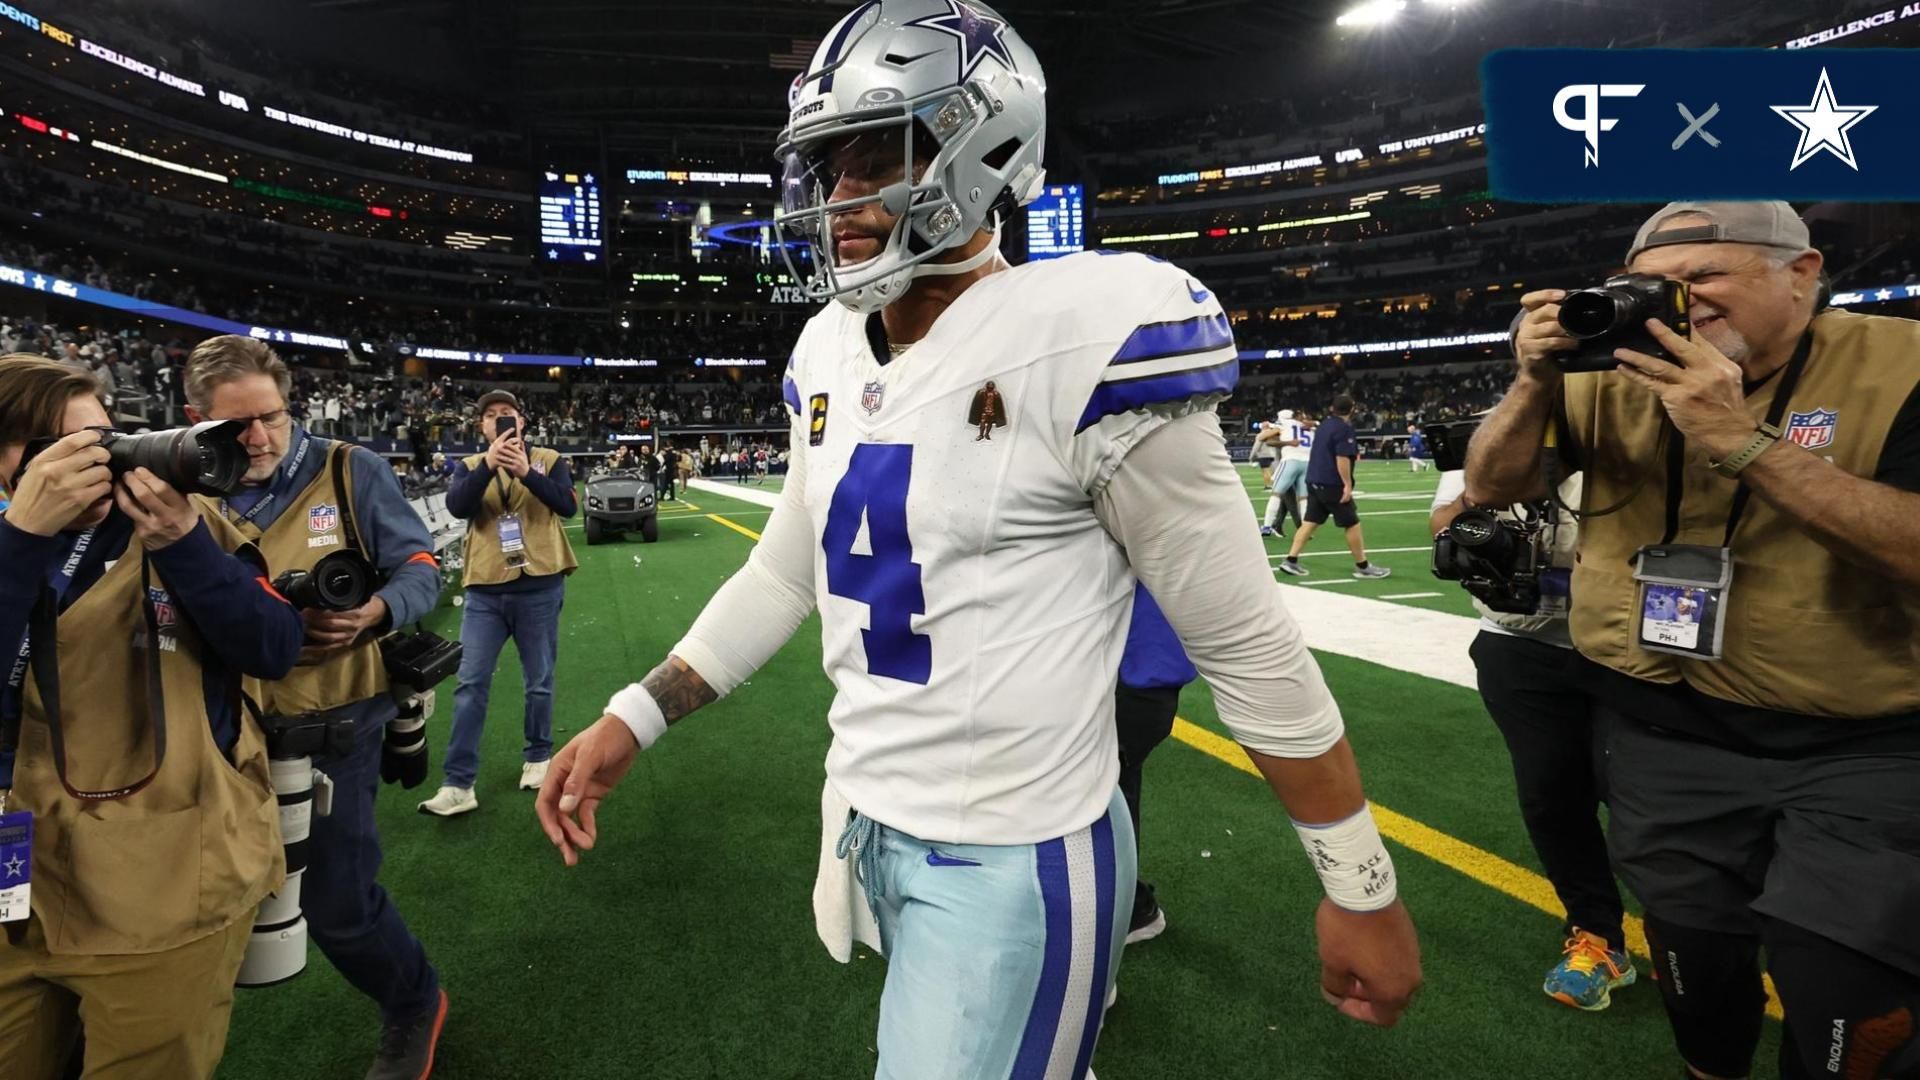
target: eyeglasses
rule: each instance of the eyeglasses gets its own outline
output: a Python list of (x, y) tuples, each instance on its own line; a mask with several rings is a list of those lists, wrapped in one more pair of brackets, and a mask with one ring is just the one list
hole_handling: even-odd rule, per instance
[(287, 427), (292, 420), (289, 411), (284, 409), (254, 416), (237, 417), (228, 417), (223, 419), (241, 423), (249, 427), (256, 421), (261, 424), (263, 428), (270, 430), (277, 430)]

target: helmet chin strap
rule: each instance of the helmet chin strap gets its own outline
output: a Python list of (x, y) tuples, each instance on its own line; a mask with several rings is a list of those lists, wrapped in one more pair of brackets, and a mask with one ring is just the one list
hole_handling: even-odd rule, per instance
[(913, 267), (914, 277), (929, 276), (946, 276), (966, 273), (975, 270), (999, 256), (1000, 228), (997, 223), (992, 230), (992, 241), (976, 254), (958, 262), (948, 263), (924, 262)]

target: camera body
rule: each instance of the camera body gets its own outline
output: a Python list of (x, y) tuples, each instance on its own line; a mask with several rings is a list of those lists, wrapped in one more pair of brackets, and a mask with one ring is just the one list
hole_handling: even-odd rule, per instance
[(382, 584), (382, 576), (376, 567), (357, 551), (349, 549), (332, 553), (319, 560), (311, 570), (287, 570), (274, 579), (274, 588), (296, 608), (348, 611), (366, 604)]
[(1558, 319), (1563, 332), (1581, 342), (1576, 350), (1554, 356), (1554, 364), (1563, 372), (1611, 371), (1619, 365), (1613, 350), (1624, 347), (1662, 359), (1672, 358), (1643, 325), (1649, 319), (1657, 319), (1682, 338), (1690, 335), (1690, 290), (1686, 283), (1648, 274), (1627, 273), (1610, 277), (1601, 286), (1570, 292), (1561, 303)]
[(1514, 614), (1534, 614), (1540, 609), (1543, 574), (1550, 569), (1550, 538), (1545, 524), (1552, 505), (1544, 501), (1519, 506), (1520, 514), (1509, 519), (1482, 508), (1464, 510), (1434, 539), (1431, 570), (1438, 579), (1458, 581), (1467, 591), (1493, 611)]

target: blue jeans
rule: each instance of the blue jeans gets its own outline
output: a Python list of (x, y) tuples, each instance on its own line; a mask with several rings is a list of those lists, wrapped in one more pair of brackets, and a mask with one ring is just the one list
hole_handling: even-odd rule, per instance
[(454, 720), (444, 768), (446, 785), (473, 788), (479, 765), (479, 741), (487, 713), (495, 665), (506, 640), (511, 637), (520, 656), (525, 684), (524, 762), (544, 762), (552, 756), (552, 702), (559, 619), (564, 600), (564, 579), (556, 577), (550, 586), (526, 592), (492, 592), (482, 589), (467, 590), (461, 630), (463, 653), (454, 700)]
[(348, 755), (315, 763), (335, 784), (331, 814), (312, 818), (308, 867), (302, 879), (301, 904), (313, 942), (351, 985), (375, 1001), (388, 1021), (412, 1019), (438, 1006), (439, 977), (377, 878), (383, 855), (374, 814), (385, 725), (397, 714), (393, 698), (384, 694), (356, 706), (354, 744)]

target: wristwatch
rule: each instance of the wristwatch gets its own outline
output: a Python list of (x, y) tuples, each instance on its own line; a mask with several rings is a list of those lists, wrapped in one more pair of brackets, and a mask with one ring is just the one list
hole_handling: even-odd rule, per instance
[(1712, 470), (1723, 477), (1734, 478), (1746, 467), (1782, 436), (1781, 429), (1771, 424), (1761, 422), (1752, 437), (1741, 449), (1722, 461), (1709, 463)]

